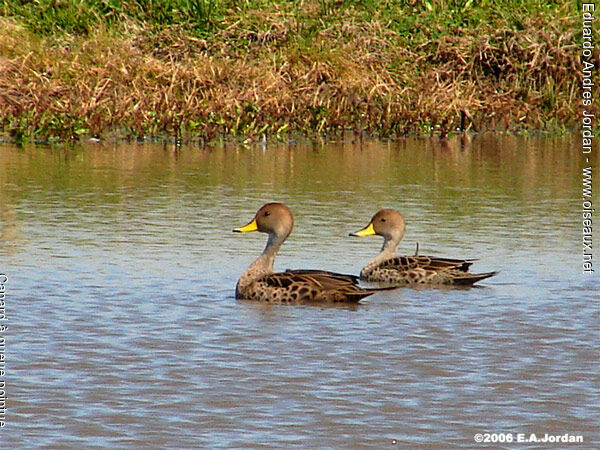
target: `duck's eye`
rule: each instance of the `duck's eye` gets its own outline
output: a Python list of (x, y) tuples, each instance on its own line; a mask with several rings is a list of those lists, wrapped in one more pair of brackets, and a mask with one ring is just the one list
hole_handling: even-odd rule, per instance
[(379, 219), (382, 221), (380, 222), (386, 222), (386, 219), (384, 218)]
[(266, 217), (270, 215), (270, 212), (266, 211), (264, 213), (264, 217)]

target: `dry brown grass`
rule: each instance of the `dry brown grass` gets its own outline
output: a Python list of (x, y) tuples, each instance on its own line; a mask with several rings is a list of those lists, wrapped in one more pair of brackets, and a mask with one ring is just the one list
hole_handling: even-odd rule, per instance
[(254, 136), (287, 132), (328, 133), (349, 129), (388, 136), (436, 132), (443, 135), (463, 125), (479, 130), (538, 130), (574, 126), (577, 121), (580, 63), (573, 31), (575, 18), (550, 21), (541, 17), (532, 17), (520, 32), (505, 27), (460, 31), (442, 38), (427, 39), (407, 49), (405, 38), (380, 22), (358, 22), (352, 17), (319, 30), (308, 43), (297, 38), (298, 24), (291, 12), (279, 11), (260, 18), (261, 28), (233, 22), (208, 39), (193, 38), (176, 27), (157, 33), (131, 26), (121, 35), (101, 29), (88, 38), (39, 39), (8, 19), (0, 17), (0, 122), (5, 136), (68, 139), (85, 135), (104, 137), (161, 136), (167, 135), (208, 140), (218, 134)]

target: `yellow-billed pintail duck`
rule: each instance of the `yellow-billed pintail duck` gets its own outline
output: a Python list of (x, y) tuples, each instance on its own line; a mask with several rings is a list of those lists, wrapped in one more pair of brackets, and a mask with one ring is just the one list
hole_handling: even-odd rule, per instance
[(364, 228), (349, 235), (360, 237), (374, 235), (382, 236), (384, 240), (381, 252), (361, 270), (360, 277), (363, 281), (382, 282), (396, 286), (415, 284), (446, 285), (471, 285), (476, 282), (494, 275), (498, 272), (490, 272), (478, 274), (470, 273), (469, 268), (472, 264), (472, 260), (442, 258), (429, 256), (396, 256), (397, 248), (405, 233), (405, 225), (403, 217), (400, 213), (392, 209), (382, 209), (373, 216), (369, 224)]
[(293, 216), (288, 207), (281, 203), (267, 203), (259, 209), (252, 221), (245, 226), (232, 230), (236, 232), (249, 232), (256, 231), (268, 233), (268, 240), (264, 251), (248, 268), (239, 279), (236, 288), (236, 299), (252, 300), (276, 303), (356, 303), (362, 299), (384, 289), (364, 289), (358, 286), (358, 276), (348, 275), (318, 270), (289, 270), (285, 272), (273, 273), (274, 260), (279, 249), (291, 232), (294, 224)]

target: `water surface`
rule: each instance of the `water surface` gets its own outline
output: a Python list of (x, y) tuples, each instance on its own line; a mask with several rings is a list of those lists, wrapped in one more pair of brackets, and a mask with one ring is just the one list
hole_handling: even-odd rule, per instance
[[(112, 447), (193, 448), (282, 446), (323, 447), (401, 447), (472, 447), (474, 433), (495, 432), (584, 435), (584, 448), (599, 447), (598, 343), (598, 277), (581, 274), (581, 161), (577, 142), (568, 138), (525, 138), (509, 137), (478, 137), (468, 144), (457, 139), (443, 145), (432, 141), (304, 143), (204, 148), (138, 144), (94, 145), (72, 148), (0, 146), (0, 272), (8, 275), (6, 301), (9, 329), (6, 334), (7, 426), (0, 431), (3, 447)], [(231, 234), (232, 228), (246, 224), (266, 201), (285, 201), (295, 214), (295, 229), (276, 260), (276, 268), (319, 268), (356, 274), (382, 246), (379, 238), (350, 239), (347, 233), (363, 227), (380, 207), (394, 207), (405, 215), (408, 229), (400, 251), (412, 254), (418, 241), (421, 254), (477, 258), (473, 270), (502, 272), (473, 289), (400, 289), (371, 296), (356, 308), (264, 305), (234, 300), (236, 279), (265, 246), (264, 234)]]

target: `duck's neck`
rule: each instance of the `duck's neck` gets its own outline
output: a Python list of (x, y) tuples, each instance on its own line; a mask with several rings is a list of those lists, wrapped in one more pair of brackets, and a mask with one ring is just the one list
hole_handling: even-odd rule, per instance
[(398, 239), (388, 238), (384, 238), (384, 242), (381, 250), (379, 254), (369, 263), (363, 268), (362, 272), (366, 274), (370, 272), (377, 267), (383, 262), (395, 256), (401, 239), (401, 237)]
[(273, 266), (276, 255), (282, 244), (285, 239), (272, 234), (270, 234), (265, 248), (261, 255), (255, 260), (241, 276), (238, 282), (238, 287), (244, 287), (259, 277), (268, 274), (273, 273)]

